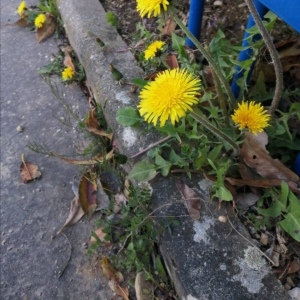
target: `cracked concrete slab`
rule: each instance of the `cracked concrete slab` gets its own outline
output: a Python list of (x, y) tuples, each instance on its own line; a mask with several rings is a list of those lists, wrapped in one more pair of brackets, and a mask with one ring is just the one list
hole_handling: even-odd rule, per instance
[[(180, 299), (217, 299), (273, 299), (277, 300), (289, 299), (283, 288), (272, 273), (270, 267), (264, 267), (256, 271), (248, 266), (244, 251), (248, 249), (249, 243), (233, 230), (228, 223), (222, 223), (218, 221), (218, 216), (227, 212), (217, 211), (216, 205), (208, 198), (208, 182), (197, 176), (193, 176), (193, 180), (188, 180), (188, 185), (201, 195), (204, 203), (200, 221), (193, 221), (187, 216), (187, 212), (176, 190), (175, 178), (171, 176), (165, 178), (158, 176), (151, 183), (153, 190), (153, 208), (165, 207), (157, 212), (157, 226), (164, 226), (164, 216), (172, 215), (178, 219), (181, 225), (165, 231), (161, 238), (160, 248), (168, 270)], [(59, 7), (70, 41), (86, 71), (88, 81), (96, 99), (104, 108), (104, 112), (108, 123), (115, 135), (119, 147), (128, 157), (157, 140), (159, 135), (152, 133), (145, 133), (142, 127), (138, 128), (124, 128), (117, 124), (116, 119), (117, 110), (122, 107), (129, 106), (136, 107), (138, 101), (137, 96), (130, 93), (126, 87), (115, 86), (108, 67), (111, 62), (121, 71), (127, 79), (138, 77), (144, 73), (138, 67), (131, 52), (115, 53), (114, 50), (125, 49), (126, 45), (113, 27), (107, 24), (105, 12), (98, 0), (87, 0), (83, 2), (79, 0), (58, 0)], [(250, 239), (249, 235), (241, 223), (236, 219), (234, 225), (246, 238)], [(91, 32), (106, 43), (106, 49), (101, 49), (88, 32)], [(128, 162), (128, 169), (133, 163), (137, 160)]]

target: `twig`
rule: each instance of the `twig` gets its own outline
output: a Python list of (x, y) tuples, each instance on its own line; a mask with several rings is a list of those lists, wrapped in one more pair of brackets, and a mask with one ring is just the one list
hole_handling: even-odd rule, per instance
[(70, 247), (69, 249), (70, 249), (69, 253), (69, 257), (67, 262), (62, 270), (59, 275), (58, 278), (62, 278), (61, 277), (64, 273), (71, 259), (72, 253), (72, 246), (69, 240), (66, 235), (62, 232), (61, 233), (65, 238), (67, 240)]
[(283, 75), (282, 66), (279, 57), (278, 53), (273, 43), (270, 35), (267, 30), (263, 24), (255, 6), (253, 2), (253, 0), (245, 0), (246, 3), (250, 11), (264, 41), (269, 51), (271, 58), (273, 62), (275, 71), (276, 79), (276, 84), (274, 96), (271, 104), (269, 108), (269, 114), (273, 115), (278, 106), (279, 102), (280, 101), (283, 89)]
[(243, 238), (250, 244), (258, 250), (272, 265), (275, 265), (275, 263), (262, 251), (248, 239), (239, 232), (233, 225), (229, 218), (229, 217), (227, 218), (233, 230), (237, 233)]
[(146, 148), (145, 148), (139, 152), (131, 156), (130, 159), (132, 159), (136, 157), (141, 155), (146, 152), (158, 145), (162, 143), (167, 141), (172, 138), (172, 136), (168, 136), (164, 138), (152, 144), (151, 144)]

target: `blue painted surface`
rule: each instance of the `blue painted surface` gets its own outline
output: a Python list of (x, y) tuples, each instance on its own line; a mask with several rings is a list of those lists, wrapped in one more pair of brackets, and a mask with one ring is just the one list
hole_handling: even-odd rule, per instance
[[(190, 0), (190, 12), (188, 24), (188, 29), (199, 41), (200, 37), (202, 20), (204, 8), (205, 0)], [(195, 46), (189, 38), (187, 38), (186, 41), (186, 45), (192, 48), (195, 48)]]
[(260, 0), (261, 3), (265, 5), (268, 9), (272, 11), (277, 15), (284, 21), (300, 33), (300, 0)]
[[(236, 72), (232, 81), (231, 88), (235, 98), (239, 98), (240, 88), (237, 84), (238, 79), (239, 79), (243, 76), (244, 72), (245, 71), (240, 68), (242, 67), (237, 66), (236, 68)], [(259, 14), (261, 18), (266, 14), (268, 10), (260, 1), (256, 0), (254, 2), (254, 3)], [(253, 52), (252, 48), (243, 51), (241, 51), (239, 56), (238, 61), (244, 61), (248, 59), (252, 56)], [(255, 22), (252, 16), (250, 14), (246, 28), (247, 29), (248, 29), (254, 26)], [(242, 45), (243, 46), (249, 46), (249, 44), (247, 40), (246, 39), (251, 35), (247, 32), (245, 32), (244, 39)], [(249, 83), (254, 66), (253, 62), (251, 69), (248, 76), (247, 83)], [(254, 42), (260, 39), (262, 37), (259, 35), (257, 35), (253, 37), (253, 42)]]
[(293, 167), (294, 172), (299, 176), (300, 176), (300, 152), (297, 156), (294, 164)]

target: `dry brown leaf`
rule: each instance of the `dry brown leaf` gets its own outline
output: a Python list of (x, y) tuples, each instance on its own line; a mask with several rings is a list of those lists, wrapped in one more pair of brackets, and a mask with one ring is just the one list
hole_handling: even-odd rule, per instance
[(291, 181), (297, 183), (299, 182), (299, 177), (293, 172), (284, 165), (277, 159), (273, 159), (269, 154), (265, 147), (268, 142), (267, 133), (263, 132), (256, 135), (247, 132), (246, 138), (241, 150), (240, 155), (240, 159), (249, 167), (255, 170), (258, 174), (264, 178), (275, 179), (280, 179), (288, 182)]
[(181, 194), (184, 199), (185, 206), (187, 207), (189, 214), (193, 220), (199, 220), (200, 218), (200, 209), (201, 205), (200, 198), (198, 197), (194, 191), (181, 181), (177, 181), (176, 184), (177, 187)]
[(79, 200), (82, 208), (88, 219), (90, 219), (94, 212), (97, 206), (97, 195), (96, 197), (97, 191), (97, 185), (94, 178), (93, 174), (90, 173), (92, 172), (86, 172), (82, 177), (82, 179), (79, 185)]
[(39, 170), (38, 166), (30, 162), (26, 162), (23, 153), (22, 156), (22, 162), (20, 166), (20, 172), (23, 183), (28, 183), (28, 182), (41, 177), (42, 174), (41, 173)]
[(300, 269), (300, 262), (298, 260), (294, 259), (289, 266), (288, 271), (287, 269), (287, 274), (290, 274), (298, 272)]
[(129, 176), (126, 176), (124, 184), (124, 188), (123, 192), (126, 198), (129, 199), (130, 189), (130, 181), (128, 177)]
[(66, 220), (64, 225), (62, 227), (57, 233), (59, 235), (66, 226), (70, 226), (78, 222), (84, 215), (85, 214), (80, 204), (79, 199), (78, 197), (73, 197), (75, 198), (71, 201), (71, 205), (69, 211), (68, 216)]
[(129, 300), (129, 291), (127, 287), (123, 288), (115, 281), (114, 280), (110, 280), (109, 283), (109, 285), (112, 291), (121, 297), (125, 300)]
[[(99, 228), (94, 231), (95, 235), (96, 234), (100, 241), (108, 245), (110, 245), (110, 242), (105, 239), (105, 237), (107, 234), (103, 232), (104, 231), (100, 228)], [(91, 244), (95, 243), (97, 241), (95, 237), (93, 236), (91, 236), (90, 241)]]
[(168, 54), (166, 58), (166, 63), (170, 68), (171, 69), (179, 68), (179, 66), (176, 55), (174, 54)]
[(74, 63), (73, 65), (72, 59), (69, 53), (67, 52), (65, 52), (64, 64), (64, 66), (69, 67), (75, 72), (76, 71), (75, 68)]
[[(276, 48), (278, 52), (283, 71), (284, 72), (289, 72), (293, 67), (293, 72), (296, 68), (298, 72), (293, 75), (296, 77), (296, 75), (300, 70), (300, 43), (299, 39), (294, 39), (290, 40), (286, 40), (275, 44)], [(264, 80), (267, 82), (271, 82), (275, 81), (275, 77), (274, 66), (267, 61), (260, 61), (256, 66), (253, 75), (253, 79), (256, 81), (261, 71), (264, 73)]]
[[(253, 187), (266, 188), (270, 188), (272, 187), (281, 186), (282, 180), (280, 179), (261, 179), (263, 178), (257, 179), (252, 179), (246, 180), (242, 179), (238, 179), (226, 177), (225, 180), (231, 184), (235, 186), (240, 186), (238, 187), (245, 186)], [(298, 188), (296, 183), (292, 181), (286, 181), (289, 187), (293, 192), (300, 193), (300, 188)]]
[(173, 33), (175, 29), (177, 25), (177, 24), (173, 19), (171, 16), (169, 16), (166, 22), (166, 24), (164, 28), (163, 29), (162, 34), (165, 35), (171, 35), (172, 31)]
[(20, 18), (19, 20), (13, 23), (8, 23), (3, 26), (14, 26), (23, 27), (21, 28), (26, 27), (27, 27), (31, 24), (27, 23), (27, 22), (25, 18)]
[(260, 243), (265, 246), (268, 244), (269, 238), (267, 234), (263, 233), (261, 233), (260, 239)]
[(58, 154), (54, 152), (52, 152), (52, 155), (58, 158), (67, 163), (78, 165), (91, 165), (95, 164), (102, 163), (111, 159), (113, 156), (114, 149), (113, 148), (110, 152), (105, 155), (98, 155), (90, 159), (86, 160), (77, 160), (70, 158), (65, 157)]
[(110, 140), (112, 140), (113, 135), (112, 133), (108, 133), (102, 130), (97, 129), (100, 127), (100, 126), (98, 121), (96, 117), (96, 109), (94, 106), (89, 112), (89, 113), (88, 117), (86, 121), (87, 129), (88, 131), (100, 136), (106, 137)]
[(101, 259), (101, 266), (103, 273), (108, 280), (112, 280), (118, 282), (116, 283), (120, 283), (124, 281), (124, 277), (123, 277), (122, 273), (117, 270), (112, 266), (110, 261), (107, 257), (103, 256)]
[(51, 36), (55, 31), (56, 27), (56, 20), (54, 16), (48, 13), (45, 14), (46, 18), (46, 19), (42, 27), (36, 29), (36, 36), (38, 43), (39, 43), (45, 40)]

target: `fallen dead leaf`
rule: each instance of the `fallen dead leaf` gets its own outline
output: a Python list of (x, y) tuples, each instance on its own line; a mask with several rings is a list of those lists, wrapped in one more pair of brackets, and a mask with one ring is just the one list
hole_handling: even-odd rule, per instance
[(171, 69), (179, 68), (179, 66), (176, 55), (174, 54), (168, 54), (166, 58), (166, 63), (169, 67)]
[(28, 182), (41, 177), (42, 174), (41, 173), (39, 170), (38, 166), (30, 162), (26, 162), (24, 156), (24, 154), (22, 154), (22, 162), (20, 166), (20, 172), (23, 183), (28, 183)]
[(115, 281), (113, 280), (109, 280), (109, 285), (112, 291), (114, 292), (125, 300), (129, 300), (129, 291), (127, 287), (123, 288)]
[(267, 234), (263, 233), (261, 233), (260, 239), (260, 243), (265, 246), (268, 244), (269, 238)]
[(75, 198), (71, 201), (71, 205), (69, 211), (68, 216), (66, 220), (64, 225), (62, 227), (57, 233), (59, 235), (66, 226), (70, 226), (78, 222), (84, 215), (85, 214), (80, 204), (79, 199), (78, 197), (73, 197)]
[(171, 16), (169, 16), (166, 22), (166, 24), (164, 28), (163, 29), (162, 34), (165, 35), (171, 35), (172, 31), (173, 33), (175, 29), (177, 25), (177, 24), (173, 19)]
[(300, 269), (300, 262), (298, 260), (294, 259), (291, 263), (287, 271), (287, 274), (290, 274), (298, 272)]
[(103, 273), (105, 276), (109, 281), (109, 285), (112, 291), (114, 292), (125, 300), (129, 300), (129, 291), (127, 287), (123, 288), (118, 284), (124, 281), (124, 278), (122, 274), (122, 273), (115, 269), (111, 264), (110, 260), (106, 257), (105, 256), (101, 258), (101, 266)]
[(128, 177), (129, 176), (126, 176), (124, 184), (124, 188), (123, 192), (126, 198), (129, 199), (130, 189), (130, 181)]
[(124, 277), (123, 277), (122, 273), (117, 270), (112, 266), (110, 261), (107, 257), (103, 256), (101, 259), (101, 266), (103, 273), (108, 280), (113, 280), (117, 282), (118, 283), (120, 283), (124, 281)]
[(242, 161), (244, 161), (247, 166), (255, 170), (258, 174), (264, 178), (275, 179), (280, 179), (289, 182), (289, 181), (297, 183), (299, 182), (299, 177), (293, 172), (289, 169), (277, 159), (273, 159), (269, 154), (265, 147), (268, 142), (268, 138), (267, 133), (263, 132), (256, 135), (249, 133), (246, 134), (246, 138), (243, 145), (240, 153), (240, 157)]
[(88, 219), (89, 220), (93, 214), (97, 206), (97, 185), (95, 181), (94, 176), (91, 172), (86, 172), (82, 177), (82, 179), (79, 185), (79, 200), (82, 208)]
[[(108, 245), (110, 245), (110, 242), (105, 239), (105, 237), (107, 234), (103, 232), (104, 231), (100, 228), (99, 228), (94, 231), (95, 235), (96, 234), (100, 241)], [(95, 237), (93, 236), (91, 236), (90, 241), (91, 244), (95, 243), (97, 241)]]
[[(242, 179), (238, 179), (226, 177), (225, 180), (231, 184), (235, 186), (239, 186), (239, 187), (243, 186), (256, 187), (265, 188), (269, 188), (279, 186), (281, 186), (282, 180), (280, 179), (252, 179), (246, 180)], [(294, 192), (300, 193), (300, 188), (298, 188), (296, 183), (292, 181), (286, 181), (290, 189)]]
[(182, 196), (184, 200), (185, 206), (187, 207), (189, 214), (193, 220), (199, 220), (200, 218), (200, 210), (201, 204), (200, 199), (196, 194), (194, 191), (181, 181), (177, 181), (176, 184), (176, 185)]
[(75, 72), (76, 71), (75, 68), (74, 63), (73, 65), (72, 59), (69, 53), (67, 52), (65, 52), (64, 64), (64, 66), (69, 67)]
[(109, 139), (110, 140), (112, 140), (113, 135), (112, 133), (108, 133), (103, 130), (99, 130), (98, 128), (100, 127), (99, 123), (96, 117), (96, 109), (94, 106), (89, 112), (89, 113), (88, 117), (86, 121), (87, 129), (88, 131), (97, 135), (105, 137)]
[(27, 22), (25, 18), (20, 18), (19, 20), (13, 23), (8, 23), (3, 26), (16, 26), (24, 28), (25, 27), (27, 27), (31, 24), (27, 23)]
[(45, 40), (51, 36), (55, 31), (56, 27), (56, 20), (54, 16), (48, 13), (45, 14), (46, 18), (45, 22), (42, 27), (36, 29), (36, 36), (38, 43), (39, 43)]

